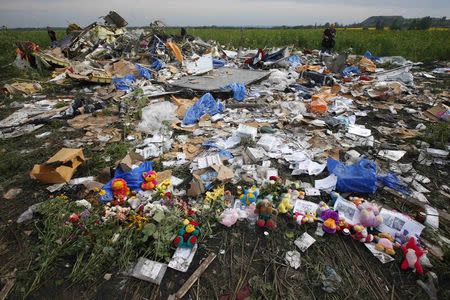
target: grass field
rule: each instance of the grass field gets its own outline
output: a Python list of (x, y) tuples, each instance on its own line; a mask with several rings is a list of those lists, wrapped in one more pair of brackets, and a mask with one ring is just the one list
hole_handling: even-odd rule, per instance
[[(336, 50), (341, 51), (351, 47), (354, 49), (354, 53), (361, 54), (367, 50), (371, 51), (374, 55), (381, 56), (399, 55), (415, 61), (423, 61), (446, 60), (450, 59), (450, 43), (444, 41), (450, 40), (450, 31), (446, 30), (442, 31), (387, 31), (380, 32), (372, 30), (338, 30), (336, 44)], [(322, 29), (244, 29), (242, 33), (239, 29), (190, 29), (189, 33), (195, 36), (199, 36), (204, 39), (214, 39), (225, 45), (231, 45), (257, 48), (287, 45), (293, 45), (300, 49), (305, 48), (316, 49), (320, 47)]]
[[(373, 30), (348, 30), (340, 29), (337, 34), (336, 51), (342, 51), (352, 46), (355, 54), (362, 54), (367, 50), (371, 51), (374, 55), (381, 56), (399, 55), (415, 61), (429, 62), (436, 60), (450, 60), (450, 30), (410, 31), (392, 31), (386, 30), (381, 32)], [(292, 45), (299, 49), (307, 48), (316, 49), (320, 47), (322, 29), (244, 29), (204, 28), (189, 28), (188, 33), (194, 36), (198, 36), (205, 40), (215, 39), (223, 45), (239, 47), (261, 48), (275, 46)], [(45, 30), (24, 31), (18, 30), (0, 31), (0, 67), (10, 63), (14, 58), (14, 42), (18, 40), (29, 40), (39, 44), (43, 49), (49, 45), (49, 39)], [(179, 29), (168, 29), (170, 33), (178, 33)], [(60, 38), (63, 34), (64, 30), (56, 32)]]

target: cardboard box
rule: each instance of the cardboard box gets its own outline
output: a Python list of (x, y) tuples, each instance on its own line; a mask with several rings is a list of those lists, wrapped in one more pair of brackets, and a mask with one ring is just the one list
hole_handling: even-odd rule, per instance
[(209, 168), (200, 170), (192, 173), (193, 177), (189, 190), (187, 192), (187, 196), (195, 197), (206, 192), (206, 188), (204, 183), (200, 176), (208, 171), (212, 169), (218, 173), (218, 174), (215, 180), (222, 183), (226, 182), (232, 179), (234, 176), (233, 170), (223, 165), (213, 165)]
[(41, 182), (53, 184), (60, 183), (65, 183), (69, 182), (78, 166), (82, 164), (85, 160), (84, 155), (82, 149), (63, 148), (59, 151), (46, 162), (42, 164), (36, 165), (35, 164), (30, 174), (31, 178), (41, 181)]

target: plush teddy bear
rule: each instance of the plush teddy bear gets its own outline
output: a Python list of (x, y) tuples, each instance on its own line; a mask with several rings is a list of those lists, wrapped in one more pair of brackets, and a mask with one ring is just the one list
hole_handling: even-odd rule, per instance
[(405, 256), (405, 257), (401, 265), (401, 269), (405, 270), (409, 268), (414, 269), (412, 270), (417, 271), (417, 273), (421, 275), (423, 274), (423, 270), (420, 258), (425, 254), (424, 250), (418, 246), (416, 239), (414, 237), (410, 237), (410, 238), (406, 244), (402, 246), (402, 250)]
[(143, 176), (144, 181), (141, 185), (141, 189), (144, 190), (152, 190), (157, 186), (157, 182), (156, 177), (157, 179), (157, 173), (154, 171), (150, 171), (148, 172), (143, 172), (142, 176)]
[(278, 208), (279, 213), (284, 214), (285, 214), (289, 211), (292, 210), (293, 206), (291, 202), (291, 195), (288, 193), (284, 193), (282, 196), (281, 202), (279, 203)]
[(258, 219), (256, 223), (258, 227), (265, 227), (273, 229), (276, 228), (276, 223), (273, 217), (277, 215), (277, 210), (273, 208), (272, 203), (269, 199), (265, 198), (266, 199), (260, 200), (256, 203), (255, 214), (258, 214)]
[(352, 227), (351, 225), (347, 223), (346, 219), (344, 217), (340, 216), (337, 230), (340, 232), (344, 233), (345, 235), (349, 235)]
[(329, 207), (325, 202), (321, 201), (320, 200), (316, 213), (319, 216), (321, 216), (323, 212), (329, 209)]
[(372, 228), (375, 227), (379, 226), (383, 221), (383, 219), (381, 215), (379, 215), (379, 207), (375, 204), (371, 202), (366, 201), (361, 204), (357, 207), (360, 211), (360, 222), (363, 226)]
[(323, 224), (322, 229), (327, 233), (333, 234), (336, 233), (338, 227), (339, 221), (339, 213), (331, 209), (327, 209), (321, 213), (321, 219), (323, 220)]
[(353, 225), (354, 234), (352, 234), (352, 238), (358, 241), (366, 243), (372, 242), (374, 240), (374, 236), (373, 235), (368, 233), (366, 228), (364, 226), (360, 225), (355, 225), (354, 227)]
[(178, 235), (174, 240), (173, 242), (175, 247), (183, 247), (192, 248), (197, 242), (198, 236), (200, 232), (200, 228), (198, 223), (197, 221), (185, 219), (183, 222), (183, 227), (179, 230)]
[(386, 253), (390, 255), (394, 255), (395, 253), (394, 246), (393, 244), (394, 238), (388, 233), (383, 232), (378, 234), (378, 238), (377, 245), (374, 247), (378, 250)]
[(113, 205), (123, 205), (125, 204), (125, 200), (129, 194), (130, 190), (125, 180), (121, 178), (117, 178), (113, 180), (111, 184), (111, 188), (113, 193), (114, 200), (112, 202)]
[(294, 221), (295, 221), (300, 225), (307, 223), (312, 223), (316, 221), (317, 220), (316, 216), (314, 212), (307, 212), (299, 211), (301, 212), (296, 212), (293, 217)]
[(250, 205), (251, 203), (255, 203), (259, 194), (259, 190), (254, 186), (253, 187), (249, 189), (245, 189), (243, 194), (240, 196), (240, 200), (243, 205)]
[(361, 205), (365, 200), (363, 198), (359, 197), (349, 197), (349, 200), (354, 204), (357, 206)]

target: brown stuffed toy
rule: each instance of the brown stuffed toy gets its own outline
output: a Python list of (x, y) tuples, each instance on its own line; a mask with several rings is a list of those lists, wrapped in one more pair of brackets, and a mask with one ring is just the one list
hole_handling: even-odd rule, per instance
[(269, 199), (265, 198), (266, 199), (260, 200), (256, 203), (255, 214), (258, 214), (258, 220), (256, 223), (258, 227), (265, 227), (273, 229), (276, 228), (276, 223), (273, 217), (277, 215), (277, 210), (273, 208), (272, 203)]

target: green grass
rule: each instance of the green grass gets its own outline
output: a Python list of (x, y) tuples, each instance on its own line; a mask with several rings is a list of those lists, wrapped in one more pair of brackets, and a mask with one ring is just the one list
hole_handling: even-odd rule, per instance
[[(450, 30), (430, 31), (385, 31), (381, 32), (373, 30), (352, 30), (338, 30), (336, 42), (336, 51), (342, 51), (352, 47), (355, 54), (362, 54), (368, 50), (378, 56), (389, 56), (398, 55), (403, 56), (414, 61), (422, 61), (427, 62), (435, 60), (446, 60), (450, 59), (450, 44), (445, 42), (450, 39)], [(241, 29), (199, 28), (193, 28), (188, 30), (189, 35), (198, 36), (205, 40), (215, 40), (226, 46), (232, 45), (236, 47), (265, 48), (264, 47), (292, 45), (300, 49), (306, 48), (313, 49), (319, 49), (321, 41), (322, 29), (244, 29), (241, 33)], [(171, 33), (178, 33), (178, 30), (172, 28)]]

